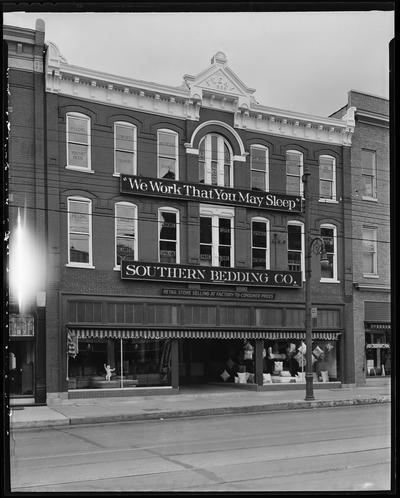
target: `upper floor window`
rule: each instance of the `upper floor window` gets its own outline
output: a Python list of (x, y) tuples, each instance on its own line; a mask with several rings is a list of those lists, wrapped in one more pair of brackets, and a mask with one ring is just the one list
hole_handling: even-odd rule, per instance
[(115, 204), (115, 267), (119, 269), (122, 260), (137, 260), (137, 207), (131, 203), (123, 202)]
[(332, 200), (336, 200), (336, 169), (335, 158), (327, 155), (321, 155), (319, 158), (319, 185), (320, 199)]
[(179, 264), (180, 260), (179, 247), (179, 211), (173, 208), (160, 208), (158, 212), (159, 232), (159, 262), (164, 263), (174, 263)]
[(158, 143), (158, 177), (164, 179), (177, 180), (179, 179), (178, 168), (178, 134), (171, 130), (163, 129), (158, 131), (157, 135)]
[(136, 127), (130, 123), (120, 122), (116, 122), (114, 125), (114, 174), (119, 175), (119, 174), (134, 175), (136, 174)]
[(212, 266), (233, 267), (233, 229), (234, 209), (226, 209), (205, 207), (200, 209), (200, 265), (207, 266)]
[(252, 231), (251, 235), (252, 239), (252, 268), (257, 269), (268, 269), (270, 264), (269, 259), (269, 221), (265, 219), (261, 218), (253, 218), (252, 223)]
[(79, 197), (70, 197), (68, 200), (68, 264), (72, 266), (87, 267), (92, 267), (92, 211), (91, 200)]
[(370, 227), (363, 227), (362, 231), (362, 235), (363, 243), (362, 241), (363, 257), (363, 272), (364, 276), (377, 276), (377, 229)]
[(325, 249), (328, 261), (328, 264), (321, 263), (321, 281), (337, 281), (337, 239), (336, 226), (328, 224), (323, 224), (320, 228), (320, 235), (323, 240), (325, 245)]
[(233, 157), (231, 148), (226, 139), (220, 135), (214, 134), (209, 134), (203, 138), (199, 145), (199, 183), (229, 187), (233, 187), (233, 161), (232, 163)]
[(288, 233), (288, 242), (287, 246), (288, 250), (288, 267), (289, 271), (302, 271), (304, 277), (304, 226), (302, 222), (293, 221), (289, 222), (287, 227)]
[(294, 195), (303, 195), (303, 185), (302, 181), (303, 171), (303, 154), (297, 151), (293, 150), (286, 151), (286, 174), (287, 194)]
[(361, 152), (362, 181), (363, 183), (363, 197), (369, 198), (376, 199), (377, 195), (376, 188), (376, 152), (371, 150), (362, 149)]
[(79, 113), (68, 113), (66, 117), (67, 131), (66, 142), (67, 140), (67, 167), (84, 171), (91, 171), (90, 144), (90, 119), (89, 117)]
[(251, 189), (254, 190), (268, 191), (269, 187), (269, 183), (268, 158), (268, 150), (266, 147), (259, 145), (254, 145), (250, 147), (251, 182)]

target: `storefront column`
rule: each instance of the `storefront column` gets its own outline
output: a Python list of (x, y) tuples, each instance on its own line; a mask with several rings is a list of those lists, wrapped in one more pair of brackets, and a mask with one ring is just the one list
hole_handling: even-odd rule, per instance
[(172, 388), (178, 389), (179, 387), (179, 340), (177, 339), (171, 339), (171, 384)]
[(255, 342), (255, 382), (258, 386), (262, 386), (263, 384), (263, 355), (264, 343), (263, 339), (256, 339)]
[(45, 308), (37, 308), (36, 336), (36, 344), (35, 361), (36, 365), (35, 372), (35, 403), (43, 404), (46, 403), (46, 333)]

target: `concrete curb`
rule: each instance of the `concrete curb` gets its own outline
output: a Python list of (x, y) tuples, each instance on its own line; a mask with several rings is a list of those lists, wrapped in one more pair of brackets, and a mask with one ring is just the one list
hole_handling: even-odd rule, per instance
[(187, 410), (164, 411), (166, 412), (157, 411), (146, 413), (133, 413), (109, 415), (91, 416), (64, 416), (66, 419), (21, 421), (11, 423), (11, 429), (16, 430), (21, 429), (50, 428), (99, 423), (109, 423), (148, 420), (157, 420), (179, 418), (247, 413), (256, 413), (276, 411), (303, 409), (312, 409), (334, 407), (377, 404), (387, 403), (391, 403), (391, 396), (383, 395), (378, 397), (345, 399), (340, 400), (302, 401), (287, 402), (258, 405), (227, 407), (208, 408)]

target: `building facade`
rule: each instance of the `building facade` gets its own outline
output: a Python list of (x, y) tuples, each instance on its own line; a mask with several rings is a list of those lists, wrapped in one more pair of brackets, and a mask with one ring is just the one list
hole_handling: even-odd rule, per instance
[[(358, 382), (360, 365), (353, 310), (354, 286), (353, 265), (357, 252), (353, 247), (352, 184), (348, 179), (351, 168), (355, 110), (352, 103), (336, 117), (323, 118), (280, 110), (258, 104), (251, 89), (232, 71), (224, 54), (218, 51), (208, 67), (194, 76), (186, 75), (181, 86), (173, 87), (120, 77), (68, 64), (54, 43), (44, 44), (44, 25), (39, 21), (35, 31), (4, 27), (9, 54), (10, 190), (16, 192), (10, 203), (10, 227), (15, 227), (23, 207), (26, 223), (45, 244), (46, 282), (39, 281), (32, 308), (22, 313), (15, 295), (12, 319), (19, 323), (20, 342), (30, 322), (35, 343), (34, 372), (45, 366), (45, 399), (109, 394), (130, 395), (152, 388), (153, 392), (170, 392), (186, 384), (217, 382), (257, 389), (302, 385), (305, 371), (304, 220), (303, 173), (306, 167), (310, 174), (311, 237), (324, 239), (329, 265), (322, 265), (317, 255), (312, 256), (313, 368), (316, 386)], [(28, 359), (15, 347), (12, 371)], [(41, 382), (32, 374), (33, 394)], [(20, 53), (30, 62), (22, 65)], [(29, 396), (20, 388), (19, 396)]]
[(389, 146), (389, 103), (387, 99), (352, 90), (348, 95), (348, 104), (332, 116), (345, 115), (349, 108), (354, 107), (356, 124), (352, 140), (351, 157), (352, 211), (353, 266), (354, 342), (356, 382), (361, 384), (366, 377), (387, 375), (391, 373), (391, 293), (390, 244), (390, 169)]

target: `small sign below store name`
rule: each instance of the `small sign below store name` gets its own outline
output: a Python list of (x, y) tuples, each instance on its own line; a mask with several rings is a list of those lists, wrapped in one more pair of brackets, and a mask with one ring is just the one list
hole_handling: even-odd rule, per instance
[(262, 300), (271, 300), (275, 298), (275, 294), (270, 293), (250, 292), (216, 290), (194, 289), (162, 289), (162, 295), (171, 296), (201, 297), (212, 298), (235, 298), (239, 299)]

